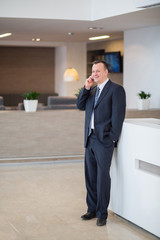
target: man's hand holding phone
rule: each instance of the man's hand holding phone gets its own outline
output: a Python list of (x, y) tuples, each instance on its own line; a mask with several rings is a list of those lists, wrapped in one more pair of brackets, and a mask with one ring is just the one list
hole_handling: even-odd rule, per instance
[(89, 90), (93, 85), (94, 84), (94, 80), (92, 76), (90, 76), (87, 80), (86, 78), (85, 84), (85, 88)]

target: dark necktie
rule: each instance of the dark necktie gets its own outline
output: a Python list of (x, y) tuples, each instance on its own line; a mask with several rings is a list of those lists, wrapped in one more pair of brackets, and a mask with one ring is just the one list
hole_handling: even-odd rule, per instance
[(96, 90), (95, 99), (94, 105), (95, 107), (98, 100), (100, 89), (98, 86)]
[[(94, 107), (95, 107), (98, 100), (100, 89), (101, 88), (97, 87), (95, 97)], [(91, 126), (91, 120), (93, 116), (91, 115), (90, 123), (89, 128), (88, 136), (90, 136), (92, 131)], [(92, 113), (93, 115), (94, 111), (94, 109)]]

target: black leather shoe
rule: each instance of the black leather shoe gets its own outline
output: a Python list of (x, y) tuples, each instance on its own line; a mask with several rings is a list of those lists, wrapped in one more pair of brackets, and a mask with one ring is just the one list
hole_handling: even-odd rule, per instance
[(103, 226), (106, 225), (106, 219), (97, 218), (97, 224), (95, 225), (99, 226)]
[(81, 216), (82, 220), (90, 220), (96, 217), (96, 213), (88, 212), (87, 213)]

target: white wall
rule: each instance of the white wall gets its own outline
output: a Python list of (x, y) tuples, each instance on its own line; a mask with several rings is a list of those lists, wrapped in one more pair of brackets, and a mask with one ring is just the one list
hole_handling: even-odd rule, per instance
[(88, 20), (92, 20), (101, 19), (107, 17), (118, 15), (140, 10), (135, 8), (134, 0), (120, 0), (122, 1), (116, 0), (109, 1), (103, 0), (66, 0), (44, 0), (46, 1), (38, 0), (27, 0), (29, 1), (21, 0), (1, 0), (0, 3), (1, 4), (0, 11), (0, 17), (28, 18), (63, 19)]
[(67, 19), (84, 20), (89, 20), (91, 17), (90, 8), (91, 4), (91, 0), (59, 0), (44, 0), (46, 1), (40, 0), (27, 0), (29, 1), (21, 0), (1, 0), (0, 3), (1, 7), (0, 8), (0, 17), (10, 17), (23, 18), (27, 18), (58, 19)]
[(135, 0), (120, 0), (122, 1), (116, 0), (109, 1), (103, 0), (93, 0), (92, 9), (92, 20), (102, 19), (102, 18), (115, 16), (131, 12), (138, 11), (141, 9), (136, 9), (135, 4)]
[[(75, 94), (79, 88), (81, 88), (84, 84), (86, 77), (86, 44), (84, 43), (69, 43), (62, 47), (57, 47), (55, 51), (55, 90), (59, 95), (60, 96), (75, 96)], [(79, 75), (79, 81), (73, 82), (64, 82), (63, 79), (63, 75), (66, 69), (71, 67), (75, 68), (77, 71)]]
[(66, 67), (68, 68), (72, 67), (76, 69), (79, 75), (79, 81), (74, 82), (70, 82), (66, 83), (66, 95), (69, 96), (74, 96), (78, 89), (84, 86), (85, 81), (86, 77), (86, 67), (87, 63), (86, 58), (86, 43), (69, 43), (71, 44), (67, 44), (67, 50)]
[(124, 36), (124, 86), (126, 91), (127, 99), (127, 108), (137, 108), (137, 93), (142, 90), (146, 91), (151, 93), (151, 101), (150, 108), (160, 108), (160, 25), (158, 26), (125, 31)]
[(55, 92), (59, 94), (59, 96), (65, 96), (66, 89), (66, 85), (64, 81), (63, 80), (63, 75), (66, 68), (66, 47), (64, 46), (62, 47), (57, 47), (55, 50)]

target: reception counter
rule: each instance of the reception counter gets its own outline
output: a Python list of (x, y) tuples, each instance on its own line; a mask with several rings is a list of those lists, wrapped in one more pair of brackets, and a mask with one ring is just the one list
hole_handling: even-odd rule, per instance
[(24, 111), (0, 111), (0, 162), (4, 161), (25, 160), (45, 159), (70, 158), (68, 159), (83, 157), (84, 153), (84, 112), (77, 110), (58, 110), (50, 111), (44, 110), (46, 111), (38, 111), (34, 113), (27, 113)]
[[(7, 160), (8, 161), (18, 159), (32, 159), (57, 158), (76, 156), (84, 156), (84, 122), (85, 112), (77, 109), (73, 109), (71, 110), (44, 110), (38, 111), (34, 113), (27, 113), (24, 111), (0, 111), (0, 162)], [(160, 118), (160, 109), (153, 109), (141, 111), (128, 109), (127, 108), (126, 115), (127, 118), (131, 118), (135, 117), (140, 118), (149, 117)]]
[(124, 123), (122, 132), (117, 149), (114, 153), (111, 172), (112, 176), (112, 183), (111, 198), (110, 209), (120, 216), (132, 222), (159, 237), (160, 237), (160, 120), (158, 119), (126, 119)]

